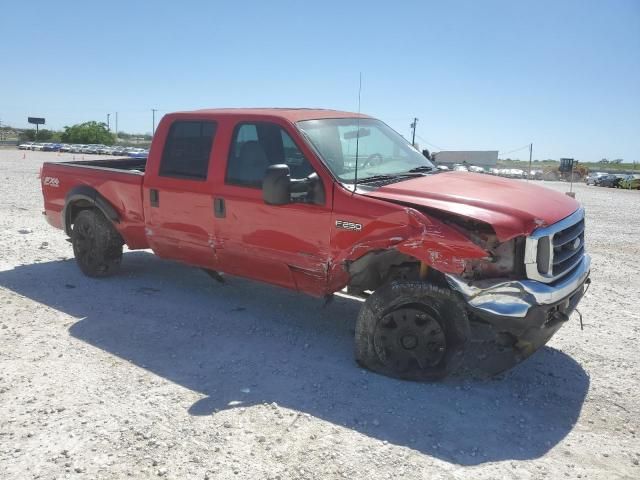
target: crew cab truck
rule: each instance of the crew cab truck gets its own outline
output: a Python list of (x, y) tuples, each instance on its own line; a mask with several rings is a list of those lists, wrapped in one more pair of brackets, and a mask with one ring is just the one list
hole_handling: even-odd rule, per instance
[(219, 109), (165, 114), (155, 133), (148, 158), (44, 163), (41, 175), (46, 220), (69, 235), (79, 268), (88, 276), (101, 277), (117, 272), (125, 243), (129, 249), (151, 249), (156, 255), (198, 267), (219, 278), (219, 272), (246, 277), (324, 298), (344, 289), (365, 299), (356, 323), (355, 354), (358, 364), (383, 374), (414, 380), (439, 379), (461, 368), (463, 357), (477, 341), (512, 353), (500, 369), (524, 359), (549, 340), (574, 310), (589, 282), (590, 260), (584, 245), (584, 211), (572, 197), (520, 181), (466, 172), (442, 172), (385, 123), (365, 115), (321, 109)]

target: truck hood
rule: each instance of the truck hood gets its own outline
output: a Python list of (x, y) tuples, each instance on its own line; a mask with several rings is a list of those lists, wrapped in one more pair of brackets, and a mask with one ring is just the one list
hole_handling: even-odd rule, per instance
[(523, 235), (528, 235), (537, 228), (553, 224), (575, 212), (579, 206), (577, 201), (566, 195), (544, 187), (523, 181), (507, 179), (490, 175), (465, 172), (444, 172), (410, 179), (382, 187), (374, 191), (362, 192), (366, 196), (416, 207), (424, 207), (454, 214), (487, 223), (492, 226), (499, 240), (504, 241)]

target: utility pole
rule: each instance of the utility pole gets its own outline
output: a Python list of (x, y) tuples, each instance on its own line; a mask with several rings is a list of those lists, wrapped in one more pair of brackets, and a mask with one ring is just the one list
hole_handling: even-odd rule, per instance
[(116, 142), (118, 138), (118, 112), (115, 112), (115, 132)]
[(530, 149), (529, 147), (530, 152), (529, 159), (529, 164), (528, 179), (530, 179), (531, 175), (532, 156), (532, 143), (530, 143)]
[(414, 119), (410, 126), (412, 129), (412, 144), (415, 148), (415, 142), (416, 128), (418, 120), (418, 118), (414, 117)]
[(157, 110), (158, 109), (152, 109), (152, 118), (153, 124), (152, 133), (152, 137), (155, 133), (155, 114)]
[(107, 114), (107, 128), (109, 132), (110, 130), (110, 115), (112, 114), (108, 113)]

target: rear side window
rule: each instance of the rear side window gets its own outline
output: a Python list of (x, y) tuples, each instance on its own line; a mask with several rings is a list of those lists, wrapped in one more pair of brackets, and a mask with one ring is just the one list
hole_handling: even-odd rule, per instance
[(215, 122), (191, 121), (176, 121), (171, 125), (164, 148), (161, 162), (159, 175), (163, 176), (201, 180), (206, 180), (208, 172), (209, 158), (217, 126)]

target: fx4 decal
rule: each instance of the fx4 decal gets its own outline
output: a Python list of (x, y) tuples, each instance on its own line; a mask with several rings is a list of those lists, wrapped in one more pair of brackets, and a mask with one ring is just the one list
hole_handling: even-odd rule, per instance
[(46, 186), (50, 186), (56, 188), (58, 188), (60, 182), (58, 178), (54, 177), (48, 177), (48, 176), (44, 178), (43, 184)]

